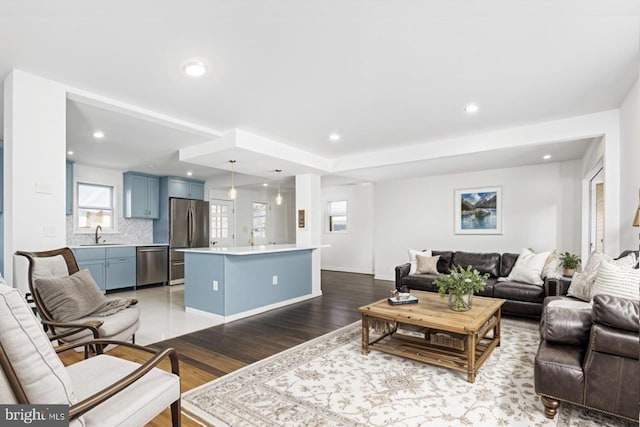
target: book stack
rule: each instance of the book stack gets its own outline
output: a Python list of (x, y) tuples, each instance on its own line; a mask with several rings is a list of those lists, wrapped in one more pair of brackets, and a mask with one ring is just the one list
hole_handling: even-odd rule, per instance
[(393, 305), (413, 304), (418, 303), (418, 298), (412, 295), (407, 298), (401, 299), (397, 297), (389, 297), (388, 299), (388, 303), (392, 305)]

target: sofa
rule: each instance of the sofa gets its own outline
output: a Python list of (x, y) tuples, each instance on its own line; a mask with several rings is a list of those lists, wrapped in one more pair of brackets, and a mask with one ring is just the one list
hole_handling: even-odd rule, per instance
[(553, 418), (561, 401), (572, 403), (638, 422), (638, 414), (640, 398), (639, 330), (640, 320), (638, 301), (599, 293), (593, 297), (593, 304), (562, 296), (550, 297), (545, 301), (540, 327), (541, 341), (535, 358), (534, 371), (535, 390), (545, 407), (545, 416)]
[[(539, 318), (542, 312), (545, 297), (551, 295), (558, 295), (560, 282), (556, 280), (545, 280), (543, 284), (539, 285), (510, 281), (498, 281), (498, 278), (507, 278), (520, 255), (515, 253), (483, 253), (456, 251), (431, 251), (433, 256), (440, 256), (437, 263), (437, 271), (441, 274), (449, 274), (453, 266), (461, 266), (465, 268), (470, 265), (482, 274), (488, 273), (489, 277), (483, 291), (476, 293), (481, 296), (501, 298), (507, 300), (502, 307), (502, 313), (530, 317)], [(416, 290), (438, 292), (437, 288), (433, 283), (439, 274), (409, 274), (411, 265), (409, 262), (395, 267), (395, 285), (398, 289), (402, 286), (406, 286), (410, 289)]]

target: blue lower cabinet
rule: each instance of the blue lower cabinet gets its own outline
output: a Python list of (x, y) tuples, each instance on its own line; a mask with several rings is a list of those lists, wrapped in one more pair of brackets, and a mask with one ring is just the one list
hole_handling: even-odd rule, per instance
[(98, 286), (103, 293), (106, 291), (105, 270), (106, 265), (105, 260), (96, 260), (92, 261), (78, 261), (79, 269), (88, 269)]
[(101, 290), (104, 292), (111, 290), (134, 287), (136, 283), (136, 248), (133, 246), (125, 247), (103, 248), (77, 248), (73, 250), (80, 269), (88, 269)]
[(109, 259), (107, 260), (106, 277), (106, 289), (110, 290), (131, 287), (135, 287), (136, 277), (136, 262), (135, 258), (127, 258)]

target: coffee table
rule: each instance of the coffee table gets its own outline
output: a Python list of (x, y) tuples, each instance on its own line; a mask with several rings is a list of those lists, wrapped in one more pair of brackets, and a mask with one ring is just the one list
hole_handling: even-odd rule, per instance
[[(506, 300), (474, 296), (471, 310), (464, 312), (457, 312), (449, 309), (447, 303), (448, 299), (440, 297), (438, 293), (412, 291), (411, 294), (419, 298), (418, 304), (392, 305), (385, 299), (358, 308), (362, 315), (362, 354), (368, 354), (373, 349), (435, 365), (453, 369), (467, 373), (467, 380), (473, 384), (477, 372), (492, 352), (500, 343), (500, 331), (501, 307)], [(398, 333), (398, 329), (410, 324), (414, 328), (423, 328), (424, 336), (414, 336)], [(385, 331), (370, 342), (370, 327), (374, 324)], [(431, 337), (450, 337), (451, 342), (459, 345), (448, 345), (440, 340), (436, 343), (432, 342)]]

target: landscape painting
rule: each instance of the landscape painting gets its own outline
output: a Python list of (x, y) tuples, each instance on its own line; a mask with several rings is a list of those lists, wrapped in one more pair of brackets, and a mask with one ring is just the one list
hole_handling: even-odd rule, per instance
[(502, 234), (501, 187), (488, 187), (486, 188), (481, 188), (462, 190), (455, 190), (455, 234)]

